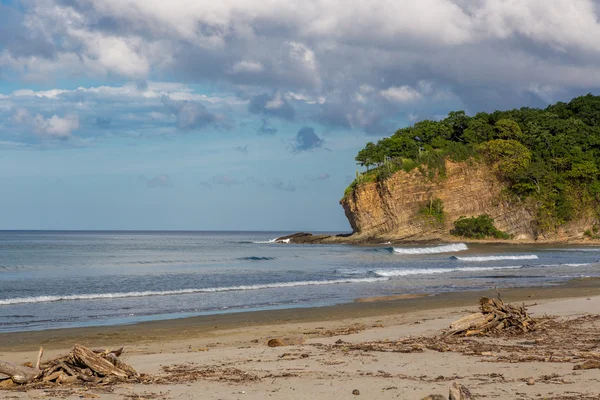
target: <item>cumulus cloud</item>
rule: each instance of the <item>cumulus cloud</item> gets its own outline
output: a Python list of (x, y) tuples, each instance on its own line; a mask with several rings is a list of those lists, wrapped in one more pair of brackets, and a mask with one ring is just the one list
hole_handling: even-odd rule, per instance
[(322, 147), (324, 143), (324, 140), (320, 138), (315, 132), (313, 128), (307, 126), (300, 129), (298, 132), (292, 145), (292, 151), (297, 153), (300, 152), (314, 150)]
[(57, 114), (47, 118), (40, 114), (31, 114), (27, 109), (18, 109), (13, 116), (13, 121), (17, 124), (21, 124), (32, 127), (35, 133), (44, 138), (49, 139), (68, 139), (71, 135), (73, 131), (79, 129), (79, 118), (75, 115), (67, 115), (63, 117), (59, 117)]
[(421, 99), (423, 95), (416, 90), (410, 87), (405, 85), (400, 87), (394, 86), (384, 90), (380, 92), (383, 97), (391, 101), (395, 102), (404, 103), (413, 101)]
[(164, 105), (177, 119), (177, 127), (183, 130), (200, 129), (212, 125), (219, 127), (220, 126), (225, 126), (225, 121), (223, 117), (211, 112), (201, 103), (189, 101), (177, 101), (173, 100), (167, 95), (163, 95), (161, 100)]
[(278, 91), (272, 95), (263, 94), (252, 97), (248, 106), (248, 112), (255, 114), (263, 114), (269, 116), (277, 117), (288, 120), (293, 120), (295, 116), (295, 110), (285, 98)]
[[(311, 124), (314, 120), (333, 127), (358, 130), (383, 135), (397, 127), (398, 116), (417, 115), (424, 118), (463, 106), (470, 112), (520, 106), (538, 106), (600, 89), (600, 11), (596, 0), (501, 1), (483, 0), (424, 0), (409, 2), (382, 0), (348, 3), (341, 0), (291, 0), (287, 2), (224, 0), (217, 3), (176, 0), (165, 2), (138, 0), (46, 0), (42, 2), (24, 2), (19, 8), (0, 4), (0, 64), (3, 76), (22, 82), (63, 80), (66, 75), (95, 79), (116, 78), (145, 84), (120, 89), (122, 98), (141, 96), (158, 101), (167, 93), (166, 106), (181, 131), (221, 125), (220, 115), (241, 104), (253, 115)], [(219, 85), (235, 95), (211, 103), (208, 95), (184, 90), (158, 90), (148, 83), (157, 76), (169, 76), (171, 80), (212, 87)], [(35, 92), (35, 102), (89, 95), (79, 92)], [(97, 88), (96, 96), (107, 96), (115, 90)], [(273, 134), (273, 129), (263, 124), (258, 133)], [(78, 106), (88, 106), (84, 98)]]
[(236, 74), (243, 73), (258, 73), (263, 71), (264, 69), (263, 65), (259, 62), (257, 62), (246, 60), (238, 62), (232, 67), (232, 73)]

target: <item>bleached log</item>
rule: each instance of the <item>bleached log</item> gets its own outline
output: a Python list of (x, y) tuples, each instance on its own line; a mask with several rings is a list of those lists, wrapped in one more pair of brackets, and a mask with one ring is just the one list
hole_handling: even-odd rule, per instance
[(8, 376), (16, 383), (20, 384), (24, 384), (28, 383), (32, 381), (41, 374), (41, 371), (33, 368), (22, 366), (17, 365), (7, 362), (0, 360), (0, 373)]
[(76, 344), (74, 347), (72, 352), (74, 360), (82, 366), (89, 368), (100, 376), (110, 376), (112, 375), (118, 378), (124, 379), (128, 379), (128, 374), (124, 371), (116, 367), (112, 363), (96, 354), (92, 351), (80, 345)]

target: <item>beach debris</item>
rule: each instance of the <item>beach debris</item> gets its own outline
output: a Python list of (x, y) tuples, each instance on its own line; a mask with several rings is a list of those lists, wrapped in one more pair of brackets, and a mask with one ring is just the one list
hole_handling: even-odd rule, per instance
[(215, 366), (199, 366), (192, 363), (181, 364), (162, 367), (163, 374), (143, 383), (167, 384), (174, 383), (187, 383), (202, 380), (207, 380), (232, 383), (246, 383), (261, 380), (258, 376), (244, 371), (234, 367)]
[(324, 331), (319, 334), (322, 336), (329, 337), (347, 335), (354, 334), (366, 330), (367, 326), (363, 324), (357, 323), (346, 327), (329, 330)]
[[(139, 375), (134, 368), (118, 358), (124, 349), (114, 351), (106, 350), (91, 350), (83, 346), (76, 344), (68, 354), (59, 356), (42, 362), (43, 348), (40, 349), (35, 367), (27, 366), (21, 366), (6, 362), (0, 360), (0, 373), (8, 376), (14, 385), (55, 384), (71, 384), (82, 382), (89, 384), (105, 385), (118, 382), (135, 382), (139, 380)], [(6, 384), (1, 387), (11, 387)]]
[(583, 370), (596, 369), (600, 369), (600, 361), (594, 360), (589, 360), (581, 364), (576, 365), (572, 368), (575, 370)]
[(536, 382), (534, 378), (530, 378), (526, 380), (526, 384), (530, 386), (531, 386), (535, 385), (535, 381)]
[(492, 299), (483, 296), (480, 300), (480, 312), (473, 313), (453, 322), (450, 326), (450, 329), (445, 332), (444, 336), (452, 336), (456, 335), (465, 336), (479, 336), (491, 333), (501, 332), (520, 333), (526, 333), (536, 329), (537, 321), (528, 315), (525, 305), (517, 306), (505, 303), (500, 298)]
[(304, 343), (304, 338), (300, 337), (289, 337), (287, 338), (274, 338), (267, 341), (267, 345), (270, 347), (280, 347), (285, 346), (300, 345)]
[(357, 396), (360, 395), (360, 391), (358, 389), (354, 389), (352, 392), (352, 394)]
[(429, 395), (421, 399), (424, 400), (446, 400), (448, 399), (444, 396), (439, 394), (431, 394), (433, 395)]
[(468, 388), (456, 382), (454, 382), (450, 388), (449, 393), (449, 400), (472, 400), (473, 398), (472, 394), (471, 393)]

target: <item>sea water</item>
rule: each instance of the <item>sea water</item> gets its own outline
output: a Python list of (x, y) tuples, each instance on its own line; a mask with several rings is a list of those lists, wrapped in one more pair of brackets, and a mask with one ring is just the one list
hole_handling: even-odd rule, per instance
[(221, 313), (296, 307), (311, 307), (344, 303), (363, 297), (418, 293), (426, 293), (556, 284), (572, 278), (600, 275), (600, 247), (582, 246), (487, 245), (457, 243), (453, 244), (392, 246), (388, 244), (365, 246), (341, 245), (300, 245), (275, 243), (274, 238), (291, 232), (44, 232), (0, 231), (0, 332), (34, 330), (81, 326), (108, 325)]

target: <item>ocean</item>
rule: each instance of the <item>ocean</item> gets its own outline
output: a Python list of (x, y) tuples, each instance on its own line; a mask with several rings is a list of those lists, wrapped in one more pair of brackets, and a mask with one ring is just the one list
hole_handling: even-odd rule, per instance
[(419, 245), (393, 246), (385, 243), (369, 246), (343, 245), (299, 245), (274, 243), (272, 239), (292, 232), (78, 232), (0, 231), (0, 332), (10, 332), (72, 327), (126, 324), (144, 321), (223, 313), (298, 307), (313, 307), (345, 303), (363, 297), (418, 293), (430, 293), (539, 285), (553, 285), (575, 277), (600, 276), (600, 247), (582, 246), (493, 245), (473, 244)]

